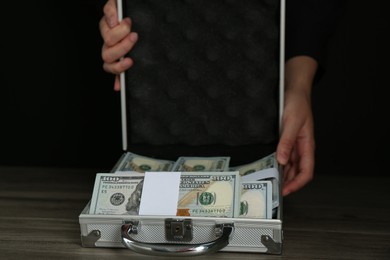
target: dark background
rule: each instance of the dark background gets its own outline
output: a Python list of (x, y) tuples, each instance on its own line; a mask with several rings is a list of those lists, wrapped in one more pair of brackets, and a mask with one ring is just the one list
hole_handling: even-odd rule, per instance
[[(73, 1), (21, 1), (2, 3), (2, 65), (0, 83), (0, 165), (22, 166), (81, 167), (109, 170), (123, 152), (121, 146), (120, 109), (119, 94), (113, 91), (113, 76), (103, 71), (100, 53), (102, 42), (98, 28), (98, 22), (102, 14), (98, 1), (87, 0)], [(320, 174), (385, 175), (389, 152), (387, 100), (385, 91), (388, 85), (384, 62), (385, 36), (389, 30), (383, 14), (384, 1), (351, 1), (347, 5), (346, 14), (330, 42), (326, 73), (314, 88), (313, 103), (316, 126), (317, 153), (316, 172)]]

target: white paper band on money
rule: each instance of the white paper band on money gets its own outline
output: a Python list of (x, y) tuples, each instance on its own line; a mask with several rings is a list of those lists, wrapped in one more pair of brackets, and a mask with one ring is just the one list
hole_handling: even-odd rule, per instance
[(179, 193), (179, 187), (181, 179), (181, 172), (146, 172), (142, 191), (142, 195), (140, 204), (139, 215), (146, 215), (175, 216), (177, 211), (177, 204)]

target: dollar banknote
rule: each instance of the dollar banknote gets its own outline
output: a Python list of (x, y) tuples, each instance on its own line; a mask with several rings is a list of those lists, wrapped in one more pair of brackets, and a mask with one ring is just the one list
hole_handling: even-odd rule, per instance
[(140, 173), (123, 174), (101, 173), (96, 173), (94, 188), (90, 205), (90, 214), (123, 214), (138, 215), (139, 208), (142, 191), (142, 186), (144, 178), (144, 174)]
[(240, 202), (240, 211), (239, 218), (253, 218), (272, 219), (272, 211), (273, 207), (272, 202), (272, 181), (247, 181), (242, 183), (241, 195)]
[[(262, 172), (263, 170), (270, 169), (275, 169), (277, 174), (276, 175), (278, 176), (279, 170), (279, 165), (276, 158), (276, 153), (274, 152), (269, 155), (251, 163), (243, 165), (229, 168), (233, 170), (239, 171), (241, 176), (245, 176), (250, 175), (257, 172), (266, 174), (269, 171)], [(258, 178), (257, 180), (261, 180), (268, 179), (273, 182), (273, 205), (275, 209), (279, 204), (279, 184), (278, 177), (270, 177), (263, 176)], [(273, 174), (275, 171), (272, 171)]]
[(143, 173), (147, 171), (171, 171), (175, 162), (175, 161), (164, 160), (152, 158), (144, 156), (129, 152), (127, 152), (124, 158), (116, 171), (117, 172), (129, 171), (133, 171)]
[(243, 176), (247, 175), (251, 173), (266, 169), (273, 168), (279, 169), (278, 168), (278, 164), (276, 158), (276, 153), (273, 153), (256, 161), (251, 163), (239, 166), (231, 167), (230, 168), (231, 171), (239, 171), (240, 175)]
[(230, 157), (183, 157), (178, 158), (173, 167), (172, 171), (185, 172), (220, 172), (229, 171), (229, 165)]
[(265, 169), (250, 173), (243, 176), (242, 177), (242, 181), (245, 182), (249, 181), (270, 180), (272, 183), (272, 202), (273, 208), (275, 208), (279, 206), (280, 197), (279, 190), (279, 176), (279, 172), (278, 168), (267, 168), (269, 169)]
[(182, 172), (179, 189), (179, 198), (177, 212), (177, 216), (217, 217), (237, 217), (239, 213), (241, 186), (241, 178), (238, 172)]

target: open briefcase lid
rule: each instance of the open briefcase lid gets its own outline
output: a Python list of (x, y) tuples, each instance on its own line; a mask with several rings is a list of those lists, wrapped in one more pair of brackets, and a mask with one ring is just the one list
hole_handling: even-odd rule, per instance
[(123, 149), (151, 157), (170, 159), (180, 156), (215, 156), (230, 155), (233, 164), (241, 164), (253, 161), (275, 151), (279, 135), (284, 94), (284, 1), (263, 0), (225, 1), (188, 0), (184, 1), (170, 0), (160, 1), (118, 0), (120, 18), (129, 16), (132, 20), (132, 31), (137, 32), (139, 36), (135, 46), (128, 55), (134, 60), (134, 66), (121, 75), (121, 98)]

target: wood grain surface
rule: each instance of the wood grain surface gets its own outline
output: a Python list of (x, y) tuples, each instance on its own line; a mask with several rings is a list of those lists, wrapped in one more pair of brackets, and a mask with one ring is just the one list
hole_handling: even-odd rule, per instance
[[(219, 252), (215, 254), (195, 257), (197, 259), (280, 259), (382, 259), (390, 260), (390, 177), (369, 177), (331, 174), (333, 175), (317, 175), (311, 183), (300, 191), (285, 198), (283, 202), (284, 207), (283, 226), (284, 233), (283, 250), (282, 255), (270, 255), (250, 253), (237, 253)], [(95, 175), (99, 169), (68, 169), (5, 167), (0, 167), (0, 259), (147, 259), (166, 258), (137, 254), (127, 249), (99, 248), (85, 248), (81, 246), (80, 234), (79, 215), (91, 197)], [(188, 259), (188, 257), (176, 257), (173, 259)]]

